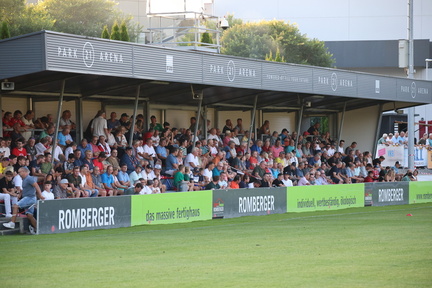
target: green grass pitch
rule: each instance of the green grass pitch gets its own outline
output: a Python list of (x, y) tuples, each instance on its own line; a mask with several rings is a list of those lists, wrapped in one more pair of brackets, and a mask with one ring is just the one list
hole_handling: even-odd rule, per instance
[(210, 287), (432, 287), (432, 204), (398, 206), (354, 208), (337, 211), (298, 213), (227, 219), (180, 224), (136, 227), (52, 235), (27, 235), (5, 236), (0, 238), (0, 287)]

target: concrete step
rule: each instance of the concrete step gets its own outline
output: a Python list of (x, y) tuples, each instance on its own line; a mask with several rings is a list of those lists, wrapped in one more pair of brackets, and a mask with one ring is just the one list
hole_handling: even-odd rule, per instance
[[(3, 223), (6, 223), (10, 221), (10, 218), (7, 218), (3, 217), (1, 218), (0, 219), (0, 235), (8, 235), (21, 233), (22, 234), (26, 234), (28, 231), (29, 221), (27, 217), (18, 217), (16, 218), (15, 227), (14, 229), (10, 229), (3, 226)], [(19, 231), (15, 233), (10, 231)]]
[(0, 230), (0, 236), (4, 236), (11, 235), (20, 234), (20, 228), (18, 227), (19, 228), (10, 229), (6, 228), (4, 228), (8, 230)]

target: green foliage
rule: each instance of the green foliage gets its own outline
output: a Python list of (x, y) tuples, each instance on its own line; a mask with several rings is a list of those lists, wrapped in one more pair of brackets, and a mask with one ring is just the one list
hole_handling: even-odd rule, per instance
[(301, 34), (297, 26), (278, 20), (271, 21), (264, 21), (251, 23), (235, 24), (224, 32), (221, 39), (222, 47), (222, 54), (238, 56), (250, 58), (265, 59), (270, 55), (277, 55), (279, 50), (280, 55), (279, 59), (283, 62), (329, 67), (333, 64), (332, 56), (325, 47), (323, 42), (316, 39), (309, 40), (304, 34)]
[(268, 52), (270, 53), (266, 55), (265, 60), (269, 61), (278, 62), (286, 62), (284, 56), (281, 55), (280, 52), (279, 48), (277, 48), (275, 57), (273, 57), (272, 52), (273, 51)]
[(53, 27), (54, 21), (48, 14), (46, 11), (37, 5), (25, 5), (25, 0), (0, 0), (0, 13), (2, 20), (7, 22), (9, 26), (10, 35), (11, 37), (33, 32), (43, 30), (49, 30)]
[[(213, 44), (213, 42), (211, 36), (208, 32), (204, 32), (201, 37), (201, 43), (204, 43)], [(200, 44), (203, 46), (206, 44)]]
[(112, 0), (46, 0), (40, 1), (36, 4), (25, 4), (26, 0), (0, 0), (0, 14), (2, 18), (8, 22), (10, 26), (11, 36), (15, 36), (32, 32), (43, 30), (50, 30), (67, 33), (96, 37), (100, 37), (102, 33), (104, 25), (112, 26), (116, 20), (123, 22), (127, 28), (130, 41), (134, 41), (143, 28), (138, 24), (132, 21), (132, 16), (124, 14), (117, 9), (117, 2)]
[(10, 33), (8, 25), (6, 21), (2, 21), (2, 23), (0, 33), (0, 39), (3, 39), (10, 38)]
[(115, 21), (113, 26), (112, 26), (110, 38), (112, 40), (121, 40), (120, 28), (117, 22), (118, 21)]
[(101, 38), (106, 39), (110, 39), (110, 35), (108, 30), (108, 26), (106, 24), (103, 29), (103, 31), (101, 37)]
[(125, 22), (124, 20), (121, 24), (120, 29), (120, 38), (121, 38), (120, 40), (128, 42), (130, 41), (130, 37), (129, 36), (127, 27)]

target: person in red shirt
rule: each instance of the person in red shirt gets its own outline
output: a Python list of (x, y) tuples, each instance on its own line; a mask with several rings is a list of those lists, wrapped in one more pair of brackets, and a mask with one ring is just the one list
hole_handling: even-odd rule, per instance
[(12, 150), (11, 154), (17, 156), (17, 157), (22, 156), (27, 157), (27, 150), (23, 147), (23, 143), (22, 140), (17, 140), (16, 143), (16, 147), (12, 149)]
[(367, 177), (364, 178), (364, 181), (365, 183), (370, 182), (374, 182), (374, 181), (373, 177), (374, 173), (373, 171), (368, 171), (368, 173)]
[(106, 156), (105, 152), (100, 152), (98, 156), (98, 157), (93, 160), (93, 163), (95, 167), (99, 167), (99, 169), (101, 172), (101, 173), (105, 171), (106, 165), (103, 163), (107, 157)]
[(10, 120), (12, 124), (19, 123), (21, 127), (26, 127), (26, 125), (22, 120), (22, 112), (20, 110), (16, 110), (14, 113), (13, 118)]

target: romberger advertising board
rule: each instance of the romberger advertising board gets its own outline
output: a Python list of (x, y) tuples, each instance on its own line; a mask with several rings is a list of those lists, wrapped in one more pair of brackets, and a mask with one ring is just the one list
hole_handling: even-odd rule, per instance
[(211, 200), (212, 202), (212, 191), (183, 192), (145, 195), (132, 195), (132, 213), (131, 222), (132, 226), (146, 224), (163, 224), (180, 223), (212, 219)]
[(349, 185), (332, 185), (291, 187), (287, 187), (287, 206), (288, 212), (299, 212), (325, 210), (335, 210), (353, 207), (364, 207), (364, 184), (351, 184)]
[(121, 196), (117, 197), (82, 198), (76, 199), (64, 199), (43, 201), (39, 201), (38, 212), (38, 233), (42, 234), (63, 233), (77, 231), (114, 228), (127, 227), (131, 226), (130, 216), (131, 210), (131, 200), (129, 196)]
[(409, 204), (409, 182), (377, 182), (375, 183), (365, 183), (365, 190), (371, 191), (372, 195), (372, 203), (371, 201), (372, 206), (379, 206), (396, 205)]
[(221, 190), (213, 190), (213, 218), (232, 218), (244, 216), (255, 216), (273, 214), (281, 214), (286, 213), (286, 188), (256, 188), (252, 189), (243, 189)]

